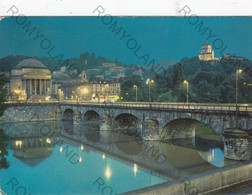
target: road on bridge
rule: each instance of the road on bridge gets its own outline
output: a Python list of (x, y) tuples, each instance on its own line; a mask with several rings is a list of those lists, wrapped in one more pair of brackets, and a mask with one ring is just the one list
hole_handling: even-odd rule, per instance
[(92, 102), (72, 101), (64, 101), (60, 103), (64, 103), (69, 104), (91, 105), (102, 106), (100, 105), (107, 106), (119, 107), (138, 108), (142, 108), (159, 109), (163, 110), (164, 109), (176, 109), (197, 110), (206, 110), (227, 111), (236, 111), (236, 108), (238, 111), (251, 112), (252, 112), (252, 104), (238, 104), (237, 108), (235, 104), (215, 104), (195, 103), (188, 103), (190, 104), (184, 103), (158, 103), (150, 102), (152, 103), (146, 102)]

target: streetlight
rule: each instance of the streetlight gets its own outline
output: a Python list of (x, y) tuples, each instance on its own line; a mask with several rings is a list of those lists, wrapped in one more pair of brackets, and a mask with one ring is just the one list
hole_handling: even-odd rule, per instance
[(242, 72), (242, 69), (237, 69), (236, 67), (236, 107), (238, 103), (238, 84), (239, 74), (243, 73)]
[(242, 72), (242, 69), (238, 68), (237, 63), (236, 66), (236, 127), (237, 129), (238, 117), (238, 84), (239, 74), (243, 73)]
[(136, 88), (136, 103), (137, 101), (137, 94), (138, 86), (136, 85), (133, 86)]
[(186, 94), (187, 100), (187, 104), (188, 102), (188, 97), (189, 93), (188, 95), (189, 89), (189, 82), (185, 80), (184, 81), (183, 83), (186, 84), (187, 88), (187, 96)]
[(147, 79), (146, 84), (150, 85), (149, 86), (149, 103), (151, 100), (151, 95), (150, 97), (151, 92), (150, 91), (150, 87), (151, 83), (154, 83), (154, 80)]

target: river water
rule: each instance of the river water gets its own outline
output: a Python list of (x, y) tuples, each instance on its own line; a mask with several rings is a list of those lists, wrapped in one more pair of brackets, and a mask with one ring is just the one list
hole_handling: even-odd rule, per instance
[(130, 191), (166, 182), (177, 181), (182, 181), (185, 177), (216, 169), (236, 163), (237, 162), (224, 159), (223, 148), (223, 144), (219, 136), (213, 131), (208, 128), (201, 125), (196, 130), (196, 135), (194, 138), (173, 140), (153, 141), (144, 141), (135, 136), (123, 131), (116, 130), (104, 131), (100, 131), (97, 124), (83, 124), (75, 126), (71, 123), (55, 121), (48, 121), (46, 122), (35, 122), (7, 123), (1, 125), (1, 132), (8, 136), (9, 140), (2, 135), (0, 147), (2, 154), (6, 151), (9, 153), (3, 156), (6, 160), (1, 160), (0, 179), (1, 189), (8, 194), (110, 194), (116, 194)]

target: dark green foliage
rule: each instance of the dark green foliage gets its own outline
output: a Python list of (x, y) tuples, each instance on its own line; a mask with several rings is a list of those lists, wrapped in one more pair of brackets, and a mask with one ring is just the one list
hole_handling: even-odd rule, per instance
[[(191, 102), (208, 102), (231, 103), (235, 103), (236, 71), (236, 67), (242, 68), (243, 72), (239, 76), (238, 89), (239, 87), (239, 94), (238, 98), (240, 103), (252, 103), (252, 87), (247, 84), (252, 84), (252, 62), (248, 60), (223, 59), (218, 62), (207, 62), (201, 61), (196, 57), (190, 59), (188, 58), (183, 58), (180, 63), (182, 63), (184, 76), (188, 80), (190, 85), (189, 90), (189, 98)], [(182, 80), (177, 77), (174, 81), (178, 82)]]
[[(143, 81), (139, 80), (141, 86), (143, 90), (139, 90), (138, 97), (139, 95), (138, 101), (148, 101), (148, 85), (144, 84), (147, 78), (153, 78), (155, 81), (155, 86), (153, 85), (151, 89), (151, 100), (161, 102), (186, 102), (186, 84), (182, 82), (186, 79), (189, 83), (189, 102), (214, 103), (235, 103), (236, 71), (236, 65), (244, 71), (239, 75), (238, 84), (239, 91), (238, 100), (239, 103), (252, 103), (252, 62), (248, 60), (223, 59), (217, 62), (210, 62), (200, 61), (198, 57), (190, 58), (185, 57), (179, 63), (169, 67), (162, 72), (158, 73), (154, 70), (149, 70), (145, 69), (143, 73)], [(122, 95), (126, 101), (135, 101), (135, 90), (132, 86), (137, 82), (131, 77), (122, 84)], [(129, 71), (135, 68), (132, 64), (127, 71)]]
[(121, 88), (121, 90), (120, 97), (124, 98), (120, 100), (125, 101), (136, 101), (136, 88), (133, 86), (136, 85), (138, 86), (138, 101), (148, 101), (148, 87), (143, 79), (140, 78), (142, 77), (136, 76), (130, 76), (132, 77), (128, 77), (128, 79), (122, 83)]
[(7, 169), (9, 166), (9, 162), (7, 160), (5, 156), (9, 155), (8, 154), (7, 147), (8, 146), (6, 142), (8, 141), (8, 138), (4, 133), (2, 129), (0, 129), (0, 171), (2, 168)]
[[(52, 71), (59, 70), (63, 66), (70, 67), (72, 66), (78, 68), (78, 69), (81, 73), (82, 71), (87, 69), (101, 67), (103, 62), (104, 63), (114, 63), (118, 66), (122, 66), (125, 67), (127, 66), (116, 59), (115, 58), (115, 62), (112, 60), (105, 58), (101, 56), (96, 57), (94, 53), (93, 52), (90, 56), (88, 52), (86, 52), (81, 54), (79, 58), (72, 58), (60, 61), (61, 60), (56, 60), (52, 58), (44, 57), (40, 58), (36, 57), (32, 57), (42, 62), (46, 67)], [(0, 59), (0, 71), (4, 72), (8, 72), (14, 67), (21, 61), (30, 57), (26, 56), (7, 56), (7, 57)]]
[(5, 85), (7, 81), (7, 79), (5, 75), (3, 74), (1, 74), (0, 77), (0, 116), (2, 116), (4, 112), (5, 108), (5, 104), (2, 102), (6, 101), (7, 90), (5, 86)]

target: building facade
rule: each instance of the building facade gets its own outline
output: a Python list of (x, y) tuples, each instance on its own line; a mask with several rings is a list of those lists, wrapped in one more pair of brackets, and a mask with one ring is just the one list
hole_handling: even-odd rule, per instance
[(52, 93), (52, 76), (50, 71), (44, 64), (37, 60), (35, 59), (30, 58), (23, 60), (16, 65), (11, 71), (10, 82), (10, 87), (11, 99), (14, 100), (44, 100), (49, 98)]
[(212, 49), (211, 45), (207, 44), (207, 41), (205, 41), (205, 44), (201, 46), (201, 52), (199, 56), (198, 56), (200, 60), (206, 61), (213, 60), (214, 60), (214, 51)]
[[(82, 80), (78, 82), (74, 83), (68, 83), (64, 84), (59, 87), (63, 92), (66, 100), (71, 100), (88, 101), (92, 100), (93, 101), (103, 101), (107, 100), (112, 101), (116, 101), (119, 97), (121, 89), (121, 85), (122, 79), (118, 79), (106, 81), (101, 79), (92, 81), (93, 82), (88, 82), (85, 78), (85, 81), (82, 76)], [(86, 79), (86, 74), (85, 77)]]

